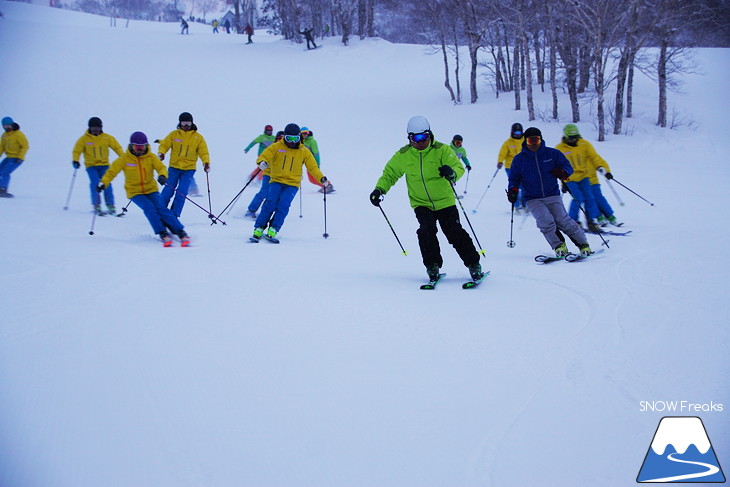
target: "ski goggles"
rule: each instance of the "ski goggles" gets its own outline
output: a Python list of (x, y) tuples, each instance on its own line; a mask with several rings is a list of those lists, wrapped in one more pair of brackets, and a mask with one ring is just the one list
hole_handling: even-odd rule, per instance
[(290, 143), (297, 143), (299, 142), (301, 138), (300, 135), (284, 135), (284, 141)]
[(539, 145), (541, 142), (541, 136), (529, 136), (531, 137), (527, 137), (527, 145), (533, 145), (531, 146)]
[(518, 130), (512, 132), (512, 137), (515, 138), (521, 138), (523, 134), (522, 131)]
[(192, 122), (186, 121), (182, 122), (180, 122), (180, 126), (183, 127), (192, 127)]
[(414, 142), (422, 142), (430, 138), (431, 133), (429, 132), (431, 131), (425, 131), (421, 133), (413, 133), (409, 134), (410, 139)]
[(454, 145), (458, 147), (462, 146), (462, 144), (463, 142), (459, 140), (454, 140), (452, 141)]

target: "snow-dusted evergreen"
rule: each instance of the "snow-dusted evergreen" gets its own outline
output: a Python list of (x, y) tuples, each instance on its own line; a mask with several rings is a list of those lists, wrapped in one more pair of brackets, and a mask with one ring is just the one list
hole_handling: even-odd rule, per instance
[[(621, 207), (607, 187), (603, 189), (631, 236), (610, 238), (610, 249), (581, 263), (536, 264), (533, 256), (550, 251), (531, 218), (515, 217), (514, 248), (508, 248), (510, 216), (502, 170), (475, 213), (471, 213), (494, 173), (498, 149), (515, 120), (530, 125), (508, 97), (481, 97), (476, 104), (453, 106), (442, 87), (441, 59), (418, 46), (352, 38), (349, 48), (330, 38), (315, 52), (257, 31), (250, 46), (244, 36), (213, 35), (207, 26), (191, 23), (189, 36), (180, 36), (178, 23), (131, 22), (128, 28), (109, 26), (108, 18), (1, 0), (0, 116), (12, 116), (30, 140), (30, 151), (8, 187), (16, 198), (0, 200), (1, 255), (0, 332), (0, 485), (4, 487), (259, 486), (632, 486), (662, 415), (700, 415), (722, 466), (730, 465), (728, 371), (726, 190), (730, 181), (724, 140), (730, 103), (724, 94), (730, 51), (704, 48), (696, 53), (703, 73), (687, 76), (677, 107), (697, 128), (657, 129), (654, 82), (638, 77), (633, 119), (623, 126), (630, 136), (610, 136), (595, 148), (612, 166), (614, 177), (654, 203), (653, 208), (620, 187)], [(300, 205), (297, 197), (275, 245), (247, 243), (254, 225), (241, 217), (256, 188), (248, 188), (222, 224), (212, 225), (205, 212), (188, 203), (181, 217), (193, 246), (163, 248), (134, 204), (124, 218), (98, 217), (92, 237), (88, 179), (80, 170), (67, 212), (63, 210), (72, 174), (71, 151), (91, 115), (102, 118), (105, 130), (124, 143), (138, 129), (154, 140), (173, 130), (182, 111), (191, 112), (211, 151), (210, 191), (216, 215), (241, 190), (254, 166), (255, 153), (242, 150), (269, 123), (278, 131), (291, 121), (311, 128), (320, 145), (323, 172), (338, 188), (326, 201), (328, 239), (324, 239), (324, 196), (305, 180)], [(486, 254), (481, 265), (492, 273), (475, 290), (460, 289), (468, 274), (451, 247), (442, 239), (445, 277), (433, 292), (417, 289), (427, 280), (415, 237), (416, 222), (402, 181), (386, 195), (382, 206), (409, 255), (404, 257), (388, 225), (367, 199), (388, 158), (406, 142), (405, 124), (412, 115), (426, 115), (439, 141), (461, 134), (474, 170), (456, 188)], [(724, 404), (725, 410), (660, 411), (642, 409), (642, 400)], [(536, 122), (549, 145), (557, 144), (570, 107), (563, 102), (560, 123)], [(207, 208), (206, 173), (195, 176), (204, 196), (194, 200)], [(122, 175), (114, 181), (118, 209), (125, 204)], [(596, 126), (579, 123), (583, 136), (595, 143)], [(536, 103), (548, 108), (550, 94), (536, 92)], [(600, 238), (589, 235), (591, 246), (601, 248)]]

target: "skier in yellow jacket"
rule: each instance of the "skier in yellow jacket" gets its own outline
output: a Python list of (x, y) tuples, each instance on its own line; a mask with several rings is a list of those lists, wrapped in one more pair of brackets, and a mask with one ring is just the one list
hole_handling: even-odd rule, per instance
[[(513, 123), (510, 132), (510, 137), (502, 145), (498, 154), (497, 169), (504, 167), (508, 178), (509, 178), (512, 161), (514, 157), (522, 151), (524, 138), (523, 135), (523, 126), (519, 123)], [(515, 204), (515, 209), (521, 211), (526, 209), (522, 188), (520, 186), (518, 198)]]
[(19, 167), (24, 161), (29, 145), (26, 136), (21, 132), (18, 124), (14, 122), (12, 118), (5, 116), (1, 121), (4, 131), (0, 139), (0, 157), (5, 153), (6, 157), (0, 164), (0, 197), (10, 198), (15, 196), (7, 191), (10, 180), (10, 174)]
[[(123, 171), (125, 176), (125, 188), (128, 198), (141, 208), (152, 227), (155, 233), (159, 235), (165, 247), (172, 246), (172, 240), (167, 230), (169, 229), (180, 238), (182, 246), (188, 246), (190, 240), (178, 218), (162, 203), (158, 189), (157, 182), (164, 186), (167, 181), (167, 169), (157, 156), (150, 152), (147, 137), (143, 132), (134, 132), (130, 138), (130, 143), (126, 152), (113, 162), (102, 178), (97, 187), (98, 192), (103, 191), (119, 173)], [(154, 177), (155, 170), (158, 175), (156, 183)]]
[(268, 224), (267, 238), (273, 242), (278, 243), (276, 236), (280, 230), (288, 213), (292, 201), (298, 191), (302, 176), (302, 166), (306, 166), (308, 172), (325, 186), (327, 179), (318, 168), (316, 161), (311, 151), (302, 144), (300, 128), (297, 124), (291, 123), (285, 127), (283, 139), (272, 144), (259, 155), (257, 163), (261, 170), (270, 169), (270, 180), (266, 199), (254, 225), (254, 231), (251, 241), (256, 242), (264, 235), (264, 231)]
[(596, 233), (599, 226), (598, 219), (600, 212), (592, 189), (591, 174), (595, 174), (596, 168), (606, 164), (596, 152), (592, 145), (581, 137), (577, 126), (573, 124), (568, 124), (563, 128), (564, 135), (561, 142), (554, 147), (563, 153), (569, 161), (575, 171), (564, 181), (574, 200), (570, 207), (568, 215), (578, 223), (580, 206), (584, 206), (588, 219), (587, 226), (589, 231)]
[[(118, 156), (124, 155), (124, 150), (115, 138), (109, 134), (103, 132), (101, 119), (97, 117), (90, 117), (88, 124), (88, 129), (77, 141), (72, 152), (72, 164), (75, 170), (80, 167), (80, 156), (84, 156), (84, 162), (90, 183), (91, 203), (94, 211), (99, 215), (105, 215), (101, 208), (101, 199), (97, 189), (99, 182), (109, 167), (109, 149), (113, 150)], [(109, 184), (104, 191), (104, 198), (110, 215), (115, 213), (113, 188)]]
[(169, 178), (167, 185), (161, 191), (161, 199), (164, 205), (168, 205), (174, 192), (175, 194), (171, 209), (176, 216), (180, 216), (191, 184), (196, 170), (198, 157), (203, 163), (204, 172), (208, 173), (210, 169), (210, 158), (207, 144), (202, 135), (198, 133), (191, 114), (183, 111), (179, 116), (179, 123), (176, 130), (169, 133), (160, 143), (158, 150), (158, 156), (160, 160), (164, 160), (166, 151), (170, 150)]

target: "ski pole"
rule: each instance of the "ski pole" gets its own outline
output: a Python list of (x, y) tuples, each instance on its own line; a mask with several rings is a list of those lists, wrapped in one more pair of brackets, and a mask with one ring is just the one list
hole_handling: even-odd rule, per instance
[(69, 204), (77, 173), (78, 168), (74, 168), (74, 169), (70, 185), (69, 190), (64, 208), (62, 209), (67, 210), (68, 210)]
[(89, 232), (88, 231), (89, 235), (94, 235), (95, 221), (96, 221), (97, 211), (95, 210), (94, 209), (93, 213), (91, 225)]
[(511, 211), (510, 232), (510, 239), (507, 243), (508, 248), (514, 248), (516, 244), (513, 240), (513, 235), (514, 213), (514, 208), (515, 204), (513, 203), (512, 203), (511, 207)]
[(463, 206), (460, 199), (459, 200), (458, 195), (456, 192), (454, 184), (449, 181), (449, 183), (463, 213), (466, 220), (479, 247), (478, 253), (483, 256), (485, 255), (485, 251), (482, 247), (475, 232), (473, 227)]
[[(589, 227), (591, 224), (591, 219), (584, 208), (583, 209), (583, 205), (579, 205), (579, 208), (586, 218), (587, 224)], [(600, 237), (602, 241), (602, 245), (604, 245), (608, 248), (610, 248), (609, 244), (608, 246), (608, 241), (606, 241), (600, 232), (596, 232), (596, 234)], [(567, 190), (568, 194), (570, 194), (572, 198), (577, 200), (570, 189), (566, 183), (565, 187)]]
[(211, 194), (210, 187), (209, 176), (207, 171), (205, 171), (206, 175), (207, 190), (208, 194), (209, 204), (209, 211), (208, 209), (209, 214), (212, 214)]
[(607, 178), (606, 182), (609, 187), (613, 193), (620, 206), (624, 206), (624, 203), (620, 197), (616, 190), (611, 183)]
[(614, 178), (612, 180), (641, 199), (646, 202), (652, 206), (655, 204), (651, 202), (646, 199), (634, 191), (627, 187), (619, 181)]
[(402, 255), (407, 256), (407, 252), (404, 248), (395, 231), (380, 204), (377, 205), (384, 217), (393, 234), (397, 241), (402, 251)]
[(186, 195), (177, 190), (177, 188), (173, 188), (169, 183), (165, 182), (165, 186), (169, 187), (171, 189), (176, 193), (184, 197), (188, 201), (208, 214), (208, 218), (210, 218), (212, 222), (211, 224), (217, 224), (219, 220), (223, 225), (227, 224), (191, 199)]
[(465, 185), (463, 194), (466, 195), (467, 193), (468, 184), (469, 180), (470, 172), (472, 171), (468, 170), (467, 171), (467, 179)]
[(120, 213), (115, 216), (120, 217), (124, 216), (127, 211), (127, 209), (131, 203), (133, 201), (130, 199), (127, 204), (123, 207)]
[(491, 179), (488, 185), (481, 196), (479, 201), (476, 206), (472, 211), (472, 213), (477, 213), (477, 209), (481, 203), (494, 180), (497, 174), (501, 168), (499, 167), (498, 167)]
[(300, 180), (299, 191), (299, 218), (301, 218), (303, 217), (302, 210), (302, 193), (301, 182)]
[(261, 170), (262, 169), (258, 168), (257, 169), (248, 181), (244, 186), (239, 192), (223, 210), (219, 213), (218, 217), (214, 217), (217, 219), (224, 213), (229, 206), (233, 205), (243, 192), (250, 184), (255, 178)]
[(327, 210), (326, 212), (327, 204), (326, 205), (327, 197), (326, 199), (327, 191), (327, 185), (323, 186), (323, 187), (324, 215), (324, 231), (323, 236), (326, 240), (329, 236), (327, 232)]

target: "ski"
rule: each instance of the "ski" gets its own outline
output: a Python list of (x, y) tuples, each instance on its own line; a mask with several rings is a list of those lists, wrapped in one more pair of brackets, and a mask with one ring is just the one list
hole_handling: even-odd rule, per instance
[(420, 289), (425, 290), (430, 290), (435, 289), (436, 286), (440, 281), (446, 274), (444, 273), (440, 273), (437, 279), (431, 280), (427, 283), (420, 286)]
[(279, 244), (280, 242), (277, 238), (273, 237), (269, 237), (268, 235), (264, 235), (264, 238), (268, 241), (275, 244)]
[(598, 232), (587, 230), (586, 229), (586, 233), (595, 234), (599, 234), (611, 236), (626, 236), (632, 233), (632, 229), (624, 232), (618, 232), (610, 230), (602, 230)]
[(575, 254), (571, 253), (566, 256), (565, 259), (568, 262), (576, 262), (581, 261), (587, 258), (589, 258), (595, 255), (602, 253), (605, 249), (601, 248), (601, 249), (595, 251), (591, 254), (587, 255)]
[(183, 237), (180, 239), (181, 247), (189, 247), (190, 245), (190, 238), (186, 236), (187, 237)]
[(252, 243), (259, 243), (260, 239), (261, 238), (250, 237), (249, 240)]
[(535, 256), (534, 260), (539, 263), (546, 264), (557, 261), (564, 260), (565, 260), (565, 257), (550, 256), (542, 254), (540, 255)]
[(172, 238), (168, 237), (164, 237), (166, 238), (162, 238), (163, 247), (172, 247), (173, 245), (173, 243)]
[(462, 289), (470, 289), (475, 287), (479, 285), (490, 273), (490, 271), (487, 271), (483, 273), (483, 275), (478, 279), (473, 279), (462, 284)]

